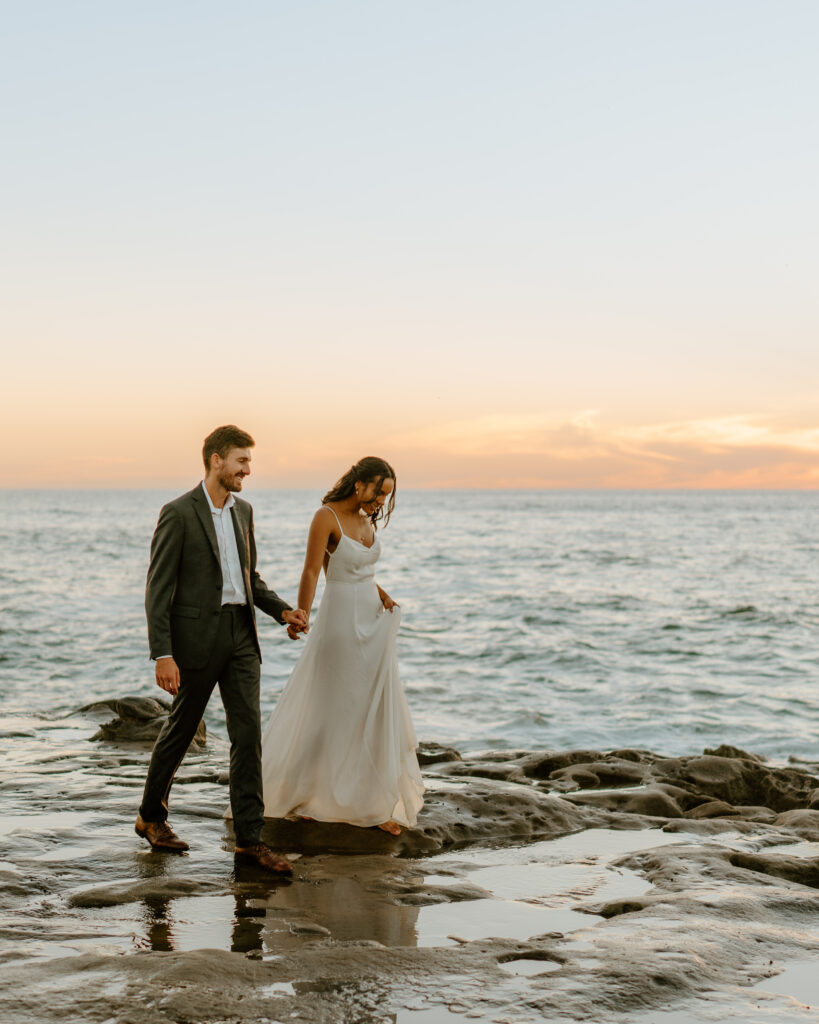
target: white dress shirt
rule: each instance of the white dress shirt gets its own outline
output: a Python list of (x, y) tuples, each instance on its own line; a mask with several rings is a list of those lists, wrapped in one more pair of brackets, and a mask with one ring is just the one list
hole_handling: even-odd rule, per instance
[(230, 492), (223, 508), (218, 508), (214, 505), (203, 480), (201, 485), (211, 511), (218, 544), (223, 579), (221, 604), (247, 604), (247, 599), (231, 510), (235, 502), (234, 494)]

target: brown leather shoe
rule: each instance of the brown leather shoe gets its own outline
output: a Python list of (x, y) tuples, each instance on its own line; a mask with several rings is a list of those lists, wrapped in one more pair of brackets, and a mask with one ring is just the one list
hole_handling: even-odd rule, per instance
[(245, 860), (252, 860), (260, 867), (272, 873), (283, 876), (293, 875), (293, 868), (287, 859), (274, 853), (272, 849), (264, 843), (260, 842), (249, 847), (241, 848), (235, 847), (235, 855)]
[(138, 815), (135, 825), (135, 832), (148, 841), (153, 849), (163, 851), (181, 853), (189, 850), (189, 845), (175, 834), (166, 821), (160, 822), (146, 822)]

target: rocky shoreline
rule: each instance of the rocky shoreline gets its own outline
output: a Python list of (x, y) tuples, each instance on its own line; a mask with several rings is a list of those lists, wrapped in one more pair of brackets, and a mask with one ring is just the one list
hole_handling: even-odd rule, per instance
[[(296, 821), (268, 821), (266, 839), (298, 857), (293, 883), (273, 881), (232, 862), (230, 828), (221, 820), (227, 797), (225, 744), (202, 733), (186, 760), (174, 791), (173, 822), (193, 847), (185, 858), (153, 854), (130, 831), (152, 739), (166, 710), (160, 701), (125, 697), (88, 706), (61, 720), (5, 719), (0, 737), (21, 753), (0, 770), (4, 806), (0, 858), (4, 926), (0, 948), (0, 1018), (23, 1022), (78, 1021), (211, 1024), (297, 1020), (438, 1024), (476, 1019), (505, 1024), (538, 1020), (686, 1024), (699, 1021), (787, 1021), (816, 1019), (819, 994), (811, 966), (819, 947), (819, 764), (770, 765), (756, 755), (725, 745), (683, 758), (643, 751), (493, 751), (466, 755), (429, 743), (420, 752), (429, 794), (417, 827), (395, 839), (378, 830)], [(113, 715), (93, 736), (89, 720)]]

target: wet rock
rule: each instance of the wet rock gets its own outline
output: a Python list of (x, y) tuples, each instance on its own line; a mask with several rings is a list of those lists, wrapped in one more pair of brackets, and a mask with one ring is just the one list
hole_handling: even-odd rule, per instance
[(264, 840), (277, 849), (313, 853), (330, 851), (336, 853), (393, 853), (407, 858), (431, 854), (451, 846), (487, 841), (522, 842), (563, 834), (609, 821), (609, 817), (590, 807), (581, 807), (531, 786), (475, 777), (431, 782), (416, 827), (404, 829), (400, 836), (394, 837), (377, 828), (361, 828), (346, 824), (286, 819), (268, 819), (265, 824)]
[(720, 800), (706, 802), (698, 805), (690, 810), (685, 812), (685, 817), (697, 819), (722, 817), (729, 816), (734, 816), (740, 813), (738, 809)]
[[(819, 833), (819, 811), (810, 807), (818, 782), (805, 771), (784, 772), (747, 757), (710, 754), (670, 759), (644, 751), (572, 752), (543, 778), (531, 773), (555, 752), (509, 751), (465, 757), (463, 763), (506, 778), (437, 771), (458, 761), (432, 762), (427, 803), (416, 827), (396, 839), (379, 830), (301, 822), (267, 823), (291, 831), (282, 852), (309, 847), (316, 855), (299, 859), (292, 885), (235, 869), (222, 829), (204, 816), (224, 806), (213, 746), (190, 775), (194, 792), (174, 805), (193, 844), (189, 858), (152, 854), (133, 836), (133, 788), (144, 774), (145, 751), (118, 751), (104, 763), (99, 750), (64, 753), (72, 775), (86, 773), (69, 795), (84, 813), (68, 830), (49, 824), (11, 835), (0, 880), (12, 885), (0, 996), (0, 1019), (30, 1024), (106, 1019), (121, 1024), (286, 1020), (323, 1024), (404, 1018), (409, 1006), (431, 1019), (452, 1010), (469, 1018), (530, 1024), (553, 1021), (733, 1020), (788, 1024), (802, 1012), (791, 999), (764, 992), (764, 981), (791, 960), (816, 961), (815, 897), (819, 884), (819, 857), (789, 855), (784, 844)], [(516, 938), (487, 938), (504, 912), (517, 915), (524, 901), (537, 917), (526, 917)], [(595, 775), (598, 791), (565, 798), (556, 791), (574, 771)], [(100, 814), (100, 783), (112, 782), (111, 815)], [(527, 959), (536, 965), (523, 980), (510, 981), (510, 970)], [(30, 797), (33, 774), (20, 775), (20, 796)], [(797, 802), (775, 810), (758, 797)], [(743, 803), (728, 799), (727, 792), (757, 794)], [(445, 921), (428, 946), (430, 921)], [(335, 857), (334, 849), (374, 856)], [(54, 764), (42, 764), (52, 786)], [(707, 759), (728, 762), (720, 772)], [(37, 881), (49, 886), (32, 898)], [(546, 837), (559, 842), (527, 846)], [(604, 850), (634, 850), (623, 857)]]
[(740, 758), (705, 755), (700, 757), (678, 759), (675, 765), (662, 761), (656, 766), (658, 771), (675, 784), (732, 804), (756, 804), (780, 811), (806, 806), (809, 795), (817, 782), (806, 773), (793, 769), (772, 769), (756, 761)]
[(220, 886), (202, 879), (184, 878), (160, 878), (147, 879), (136, 882), (132, 880), (90, 887), (70, 893), (67, 898), (68, 906), (76, 908), (99, 908), (116, 906), (143, 901), (161, 901), (210, 891)]
[(819, 842), (819, 811), (811, 809), (794, 809), (778, 815), (775, 820), (776, 825), (785, 827), (811, 842)]
[(655, 760), (656, 756), (649, 751), (627, 748), (618, 750), (611, 752), (611, 757), (634, 762), (639, 762)]
[(569, 792), (573, 790), (598, 788), (600, 784), (600, 777), (584, 765), (576, 765), (556, 770), (548, 776), (550, 787), (565, 792)]
[(599, 778), (601, 786), (626, 786), (637, 785), (643, 782), (648, 773), (649, 769), (643, 766), (616, 756), (612, 756), (606, 760), (593, 762), (588, 769)]
[(458, 761), (462, 760), (460, 753), (453, 748), (445, 746), (432, 742), (425, 742), (420, 744), (417, 750), (418, 761), (421, 766), (438, 763)]
[(587, 750), (574, 750), (565, 752), (536, 752), (527, 754), (521, 758), (521, 767), (525, 775), (531, 778), (542, 779), (548, 779), (552, 773), (575, 764), (581, 764), (588, 765), (595, 761), (600, 760), (603, 756), (600, 752)]
[(513, 762), (506, 762), (496, 763), (484, 762), (471, 764), (455, 763), (446, 765), (443, 773), (452, 776), (468, 776), (478, 778), (483, 778), (522, 783), (527, 784), (527, 780), (519, 765)]
[(312, 922), (295, 922), (290, 925), (290, 929), (293, 934), (297, 934), (323, 936), (330, 936), (330, 930)]
[[(91, 737), (91, 741), (100, 741), (138, 743), (154, 743), (168, 716), (171, 706), (170, 702), (157, 698), (129, 696), (122, 698), (112, 698), (90, 704), (78, 709), (75, 713), (94, 714), (113, 712), (117, 717), (100, 725), (98, 731)], [(206, 728), (203, 720), (199, 726), (189, 749), (197, 751), (206, 745)]]
[(635, 913), (645, 909), (649, 905), (651, 901), (643, 899), (623, 899), (608, 902), (596, 908), (596, 913), (606, 919), (616, 917), (624, 914)]
[(739, 748), (729, 745), (723, 744), (713, 749), (706, 749), (702, 752), (706, 755), (711, 755), (726, 758), (735, 758), (749, 760), (758, 763), (762, 763), (766, 760), (759, 755), (747, 752)]
[(776, 812), (767, 807), (738, 805), (735, 809), (743, 819), (750, 821), (767, 824), (771, 824), (775, 822), (777, 816)]
[(469, 882), (462, 882), (449, 885), (423, 885), (399, 894), (398, 902), (407, 906), (424, 906), (450, 902), (454, 903), (491, 898), (493, 894), (484, 888)]
[(659, 787), (649, 787), (633, 793), (628, 790), (602, 793), (592, 793), (580, 795), (568, 794), (566, 800), (575, 803), (585, 804), (630, 814), (664, 818), (680, 818), (683, 813), (675, 800)]
[(801, 884), (819, 890), (819, 858), (800, 858), (777, 854), (756, 854), (737, 852), (730, 854), (728, 858), (732, 865)]

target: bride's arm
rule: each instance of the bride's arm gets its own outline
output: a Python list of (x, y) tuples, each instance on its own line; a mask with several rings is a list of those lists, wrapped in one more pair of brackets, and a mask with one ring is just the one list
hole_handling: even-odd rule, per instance
[(309, 530), (304, 565), (298, 591), (298, 607), (305, 610), (308, 616), (308, 624), (319, 576), (322, 568), (326, 551), (331, 538), (338, 530), (333, 514), (328, 508), (321, 508), (315, 514)]

